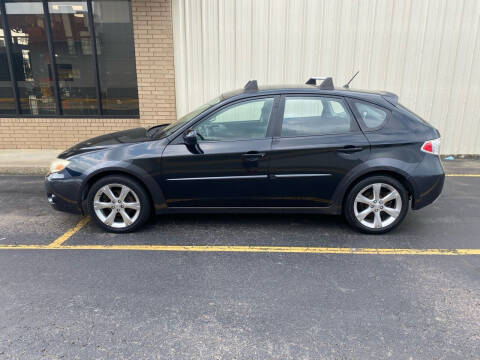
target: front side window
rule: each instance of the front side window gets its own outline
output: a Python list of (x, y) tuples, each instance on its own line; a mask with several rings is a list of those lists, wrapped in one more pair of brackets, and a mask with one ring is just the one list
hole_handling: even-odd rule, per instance
[(285, 101), (285, 107), (282, 125), (281, 137), (310, 136), (331, 134), (344, 133), (352, 130), (352, 123), (350, 114), (347, 111), (344, 102), (338, 99), (323, 97), (287, 97)]
[(368, 103), (356, 101), (354, 103), (357, 110), (363, 122), (368, 129), (375, 129), (382, 126), (387, 117), (387, 112), (379, 107)]
[(0, 114), (24, 114), (36, 116), (55, 115), (107, 115), (138, 116), (139, 110), (134, 50), (132, 18), (130, 10), (130, 0), (0, 0), (0, 12), (4, 12), (4, 17), (0, 17)]
[(274, 98), (262, 98), (232, 105), (217, 112), (194, 127), (198, 135), (199, 141), (224, 141), (237, 140), (258, 139), (266, 137), (268, 125), (274, 102)]

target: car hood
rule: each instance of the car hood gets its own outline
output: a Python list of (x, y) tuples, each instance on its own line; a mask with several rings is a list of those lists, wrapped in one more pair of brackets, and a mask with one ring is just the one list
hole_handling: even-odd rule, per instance
[(111, 133), (92, 138), (79, 143), (73, 146), (62, 153), (57, 157), (65, 159), (78, 154), (108, 148), (116, 147), (123, 144), (127, 144), (151, 141), (152, 139), (147, 136), (147, 128), (135, 128), (127, 130)]

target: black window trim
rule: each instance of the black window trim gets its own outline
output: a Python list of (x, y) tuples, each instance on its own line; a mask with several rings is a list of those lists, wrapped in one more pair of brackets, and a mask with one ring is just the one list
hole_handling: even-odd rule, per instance
[[(10, 80), (14, 97), (15, 113), (0, 113), (0, 118), (88, 118), (92, 119), (97, 118), (140, 119), (140, 114), (126, 115), (104, 114), (102, 103), (97, 48), (93, 13), (92, 0), (78, 0), (87, 2), (87, 7), (90, 37), (92, 49), (92, 54), (94, 62), (94, 73), (96, 92), (97, 114), (63, 114), (62, 102), (57, 75), (57, 70), (54, 53), (55, 53), (51, 26), (49, 6), (49, 0), (32, 0), (32, 2), (40, 2), (43, 7), (46, 39), (48, 47), (48, 53), (51, 59), (49, 65), (52, 77), (54, 92), (54, 99), (56, 106), (56, 114), (42, 114), (36, 115), (32, 114), (22, 113), (20, 103), (20, 97), (13, 67), (11, 42), (11, 38), (8, 21), (8, 15), (6, 11), (6, 4), (7, 0), (0, 0), (0, 11), (3, 28), (6, 55)], [(133, 18), (131, 10), (131, 1), (129, 1), (129, 15), (133, 27)], [(138, 76), (137, 78), (137, 98), (138, 96)], [(134, 60), (136, 64), (135, 54), (134, 54)], [(11, 0), (12, 3), (17, 1)]]
[[(275, 139), (288, 139), (299, 138), (316, 137), (327, 136), (342, 135), (356, 133), (361, 132), (360, 127), (345, 97), (332, 95), (328, 94), (304, 93), (292, 93), (290, 94), (284, 94), (281, 96), (280, 105), (278, 111), (278, 115), (276, 121), (274, 136)], [(330, 98), (341, 101), (343, 104), (345, 109), (351, 118), (351, 122), (356, 125), (356, 130), (353, 130), (342, 132), (319, 134), (300, 135), (294, 136), (282, 136), (281, 133), (283, 122), (286, 98), (298, 97), (302, 98), (311, 97)]]
[(73, 114), (58, 115), (56, 114), (46, 114), (38, 115), (26, 114), (0, 113), (0, 118), (14, 118), (25, 119), (30, 118), (35, 119), (52, 118), (71, 119), (69, 118), (76, 119), (140, 119), (140, 115), (117, 115), (107, 114), (103, 115), (97, 114), (91, 115), (93, 114), (87, 114), (83, 115)]
[[(390, 120), (392, 115), (392, 111), (385, 107), (372, 102), (361, 99), (347, 97), (346, 99), (349, 106), (354, 114), (361, 129), (365, 133), (378, 131), (384, 128)], [(358, 111), (355, 105), (356, 102), (364, 103), (381, 109), (381, 110), (385, 111), (387, 115), (385, 119), (380, 126), (373, 128), (368, 127), (365, 123), (361, 115)]]

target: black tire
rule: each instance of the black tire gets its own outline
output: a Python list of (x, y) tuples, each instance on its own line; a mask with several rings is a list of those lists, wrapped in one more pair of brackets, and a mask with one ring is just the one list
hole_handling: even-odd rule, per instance
[[(151, 203), (150, 196), (142, 185), (137, 181), (131, 177), (120, 175), (110, 175), (102, 178), (95, 182), (88, 193), (87, 204), (90, 215), (95, 221), (98, 226), (108, 232), (117, 233), (125, 233), (134, 231), (144, 224), (149, 219), (151, 212)], [(114, 184), (124, 185), (131, 189), (134, 194), (129, 193), (128, 197), (136, 196), (140, 205), (139, 213), (135, 220), (131, 224), (124, 227), (115, 227), (105, 224), (97, 215), (94, 208), (94, 199), (98, 191), (103, 187), (107, 185), (111, 185)], [(104, 211), (110, 211), (109, 207)], [(113, 191), (115, 191), (115, 187), (113, 187)], [(116, 214), (114, 219), (117, 219)], [(135, 202), (137, 199), (133, 198)], [(127, 211), (126, 207), (124, 210)]]
[[(409, 206), (409, 198), (408, 193), (404, 186), (397, 180), (391, 177), (379, 175), (366, 178), (360, 181), (352, 187), (347, 196), (344, 203), (344, 215), (349, 224), (354, 228), (364, 233), (373, 234), (383, 234), (393, 229), (401, 223), (407, 214)], [(355, 214), (355, 200), (358, 194), (368, 186), (376, 183), (380, 183), (389, 185), (395, 189), (399, 193), (401, 201), (401, 207), (399, 215), (393, 222), (386, 226), (379, 228), (372, 228), (364, 225), (358, 220)], [(386, 213), (382, 213), (383, 210), (379, 210), (383, 217)], [(373, 217), (376, 214), (372, 211)]]

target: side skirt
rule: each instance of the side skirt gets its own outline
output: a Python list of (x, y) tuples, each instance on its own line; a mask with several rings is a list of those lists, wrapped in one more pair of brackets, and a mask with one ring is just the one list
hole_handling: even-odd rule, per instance
[(190, 213), (190, 214), (197, 213), (273, 213), (302, 213), (333, 214), (341, 214), (341, 210), (336, 206), (332, 206), (328, 207), (176, 207), (157, 209), (156, 214), (167, 214)]

